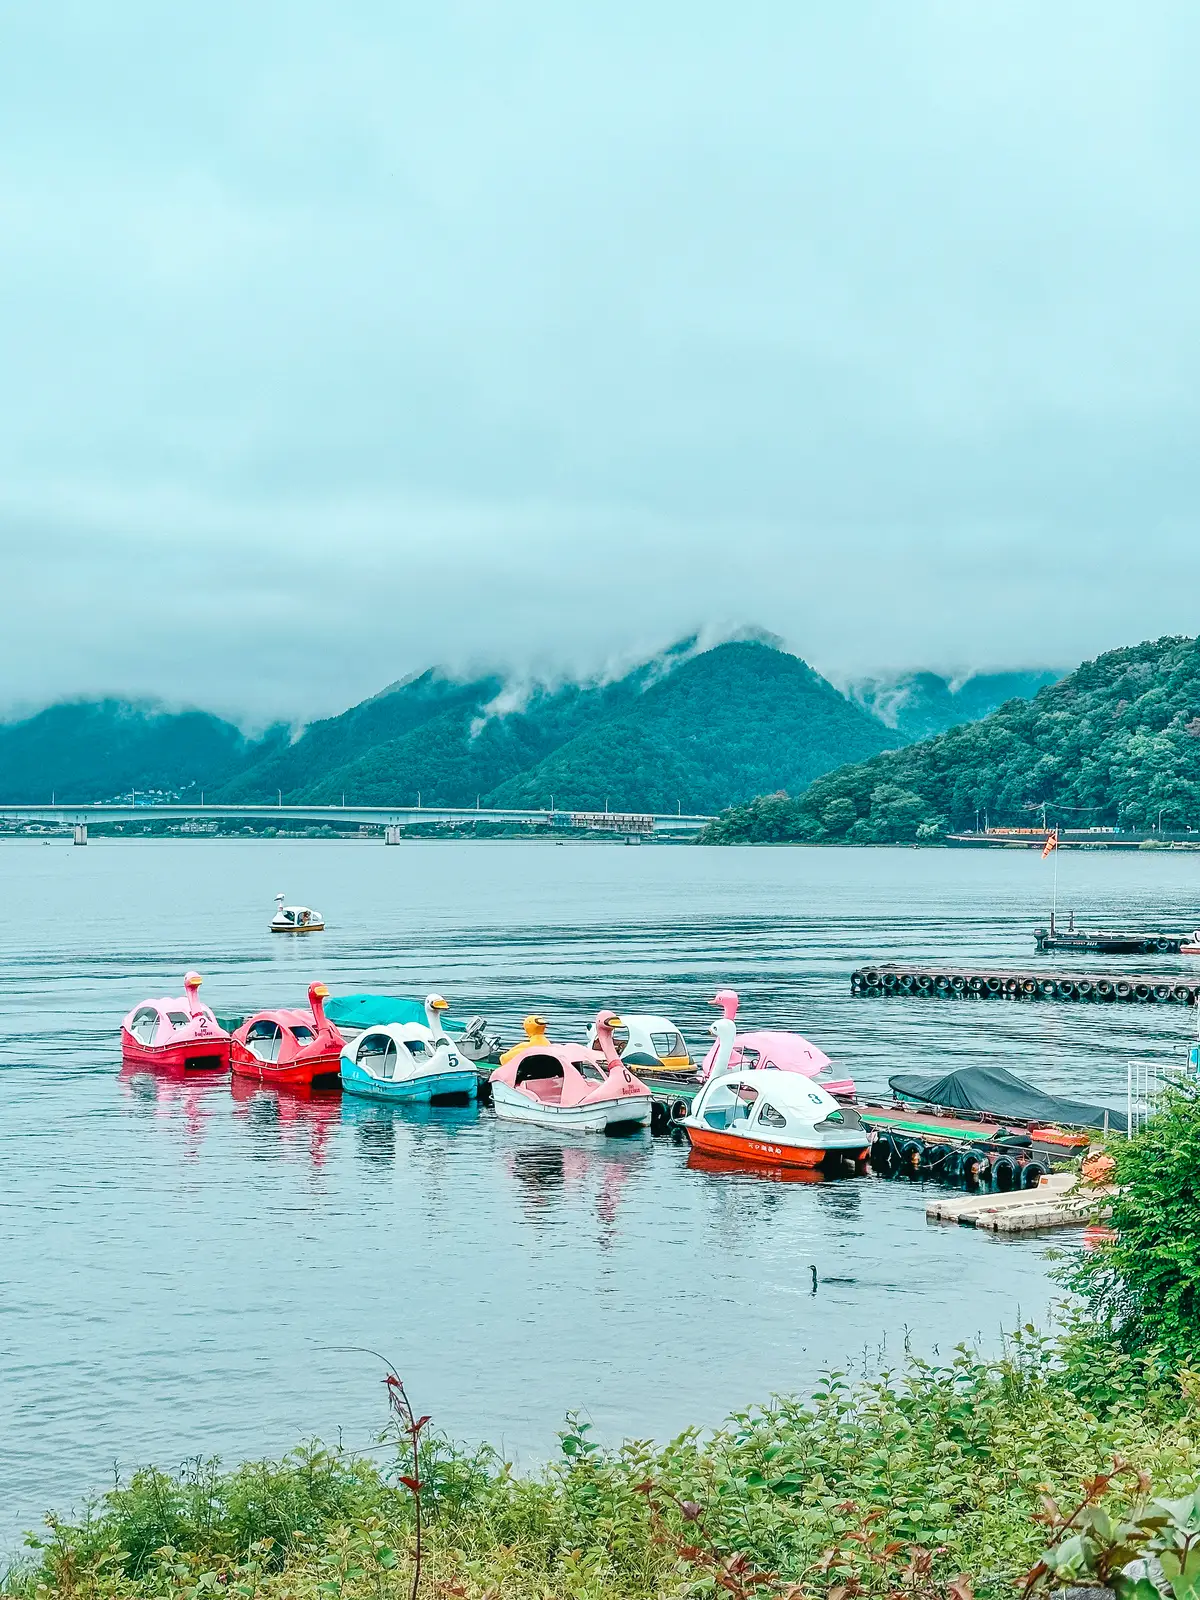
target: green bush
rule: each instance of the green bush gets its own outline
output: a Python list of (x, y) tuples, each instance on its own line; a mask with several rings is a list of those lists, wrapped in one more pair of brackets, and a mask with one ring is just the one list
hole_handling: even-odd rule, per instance
[(1189, 1090), (1171, 1089), (1157, 1113), (1133, 1138), (1113, 1144), (1116, 1191), (1111, 1200), (1111, 1222), (1116, 1238), (1097, 1249), (1078, 1255), (1063, 1271), (1064, 1282), (1086, 1302), (1100, 1336), (1122, 1350), (1158, 1355), (1178, 1366), (1200, 1365), (1200, 1104)]

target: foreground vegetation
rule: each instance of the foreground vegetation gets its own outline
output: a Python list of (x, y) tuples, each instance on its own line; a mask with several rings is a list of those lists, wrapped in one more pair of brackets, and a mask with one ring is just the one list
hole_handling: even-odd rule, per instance
[(1156, 1554), (1177, 1600), (1200, 1600), (1200, 1318), (1200, 1106), (1193, 1092), (1176, 1091), (1140, 1135), (1117, 1147), (1116, 1240), (1094, 1254), (1068, 1257), (1063, 1275), (1077, 1292), (1076, 1308), (1052, 1338), (1026, 1325), (990, 1361), (964, 1348), (942, 1365), (910, 1357), (896, 1371), (857, 1381), (831, 1373), (806, 1400), (783, 1399), (733, 1418), (715, 1436), (689, 1431), (663, 1447), (634, 1441), (613, 1452), (595, 1447), (580, 1419), (568, 1419), (557, 1460), (537, 1474), (519, 1475), (489, 1448), (467, 1452), (432, 1434), (393, 1372), (384, 1374), (389, 1423), (376, 1459), (310, 1446), (277, 1463), (253, 1463), (226, 1473), (211, 1461), (174, 1474), (144, 1469), (73, 1521), (52, 1518), (6, 1586), (11, 1595), (85, 1600), (235, 1594), (246, 1600), (419, 1600), (420, 1595), (468, 1600), (656, 1600), (687, 1596), (846, 1600), (877, 1595), (918, 1600), (988, 1600), (1076, 1580), (1113, 1582), (1120, 1600), (1159, 1600), (1154, 1587), (1121, 1574), (1132, 1555)]
[(1200, 823), (1200, 640), (1165, 638), (1101, 655), (1027, 701), (1015, 699), (983, 719), (905, 748), (826, 774), (795, 799), (786, 794), (765, 795), (726, 814), (707, 830), (711, 842), (838, 841), (868, 843), (936, 841), (946, 832), (969, 827), (986, 814), (994, 824), (1027, 825), (1040, 821), (1043, 803), (1050, 822), (1076, 826), (1117, 825), (1134, 830)]
[(865, 1594), (943, 1592), (963, 1573), (978, 1597), (1010, 1595), (1048, 1543), (1045, 1528), (1031, 1520), (1046, 1492), (1070, 1506), (1118, 1454), (1147, 1472), (1160, 1492), (1181, 1492), (1200, 1480), (1200, 1380), (1175, 1374), (1153, 1354), (1128, 1355), (1077, 1329), (1053, 1347), (1027, 1327), (994, 1362), (963, 1351), (944, 1367), (910, 1359), (899, 1372), (854, 1385), (832, 1374), (805, 1403), (788, 1399), (737, 1417), (713, 1438), (686, 1433), (663, 1448), (631, 1442), (615, 1453), (594, 1448), (582, 1423), (567, 1426), (559, 1460), (538, 1475), (518, 1476), (490, 1450), (464, 1453), (420, 1428), (420, 1476), (413, 1472), (409, 1432), (399, 1427), (379, 1462), (311, 1446), (278, 1463), (256, 1463), (226, 1473), (210, 1462), (173, 1475), (147, 1469), (107, 1495), (78, 1522), (50, 1521), (28, 1566), (10, 1575), (8, 1589), (15, 1594), (114, 1597), (127, 1595), (373, 1597), (411, 1593), (416, 1512), (423, 1514), (421, 1592), (480, 1600), (612, 1600), (704, 1594), (818, 1596), (850, 1584)]

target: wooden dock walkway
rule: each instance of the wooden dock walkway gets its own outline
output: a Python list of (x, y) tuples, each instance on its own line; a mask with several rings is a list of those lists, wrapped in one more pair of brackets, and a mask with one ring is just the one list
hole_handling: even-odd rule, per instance
[(989, 999), (1087, 1001), (1105, 1003), (1168, 1003), (1195, 1005), (1200, 994), (1200, 980), (1141, 973), (1117, 975), (1103, 973), (998, 969), (980, 964), (964, 967), (936, 964), (921, 965), (864, 963), (851, 973), (851, 993), (866, 996), (898, 994), (953, 999)]

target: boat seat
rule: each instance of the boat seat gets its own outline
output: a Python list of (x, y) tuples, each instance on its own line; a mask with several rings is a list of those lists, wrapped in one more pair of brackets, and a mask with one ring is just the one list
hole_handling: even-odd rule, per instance
[(522, 1083), (520, 1087), (542, 1102), (552, 1104), (559, 1104), (562, 1098), (563, 1088), (563, 1079), (529, 1079)]

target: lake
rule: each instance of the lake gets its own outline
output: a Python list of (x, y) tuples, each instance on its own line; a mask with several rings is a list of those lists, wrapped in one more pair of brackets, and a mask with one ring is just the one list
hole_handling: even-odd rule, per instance
[[(889, 1073), (995, 1061), (1050, 1088), (1123, 1103), (1127, 1059), (1179, 1060), (1196, 1022), (1187, 1009), (851, 997), (848, 974), (862, 958), (985, 958), (1034, 965), (1031, 927), (1047, 913), (1052, 865), (1025, 851), (741, 849), (593, 844), (190, 840), (69, 842), (7, 839), (0, 844), (0, 1549), (11, 1552), (47, 1507), (70, 1508), (138, 1463), (279, 1453), (307, 1436), (367, 1447), (385, 1415), (378, 1350), (398, 1366), (417, 1406), (452, 1436), (491, 1440), (524, 1465), (546, 1458), (567, 1409), (585, 1411), (601, 1440), (668, 1435), (782, 1391), (802, 1390), (827, 1366), (866, 1368), (974, 1338), (995, 1349), (1002, 1328), (1043, 1315), (1053, 1295), (1043, 1240), (1005, 1240), (925, 1223), (922, 1185), (863, 1176), (807, 1185), (689, 1170), (686, 1150), (665, 1138), (567, 1140), (495, 1121), (487, 1110), (398, 1112), (347, 1098), (306, 1101), (217, 1082), (121, 1076), (118, 1019), (144, 996), (179, 993), (185, 968), (203, 972), (203, 997), (221, 1014), (302, 1002), (312, 977), (334, 991), (444, 992), (456, 1017), (481, 1011), (509, 1037), (529, 1009), (549, 1017), (552, 1037), (579, 1037), (598, 1008), (665, 1011), (701, 1047), (715, 987), (738, 988), (747, 1021), (805, 1032), (866, 1088), (884, 1088)], [(1200, 922), (1200, 856), (1062, 852), (1058, 904), (1103, 921)], [(276, 892), (323, 910), (329, 930), (298, 942), (267, 933)], [(1185, 958), (1157, 958), (1159, 970), (1185, 970)]]

